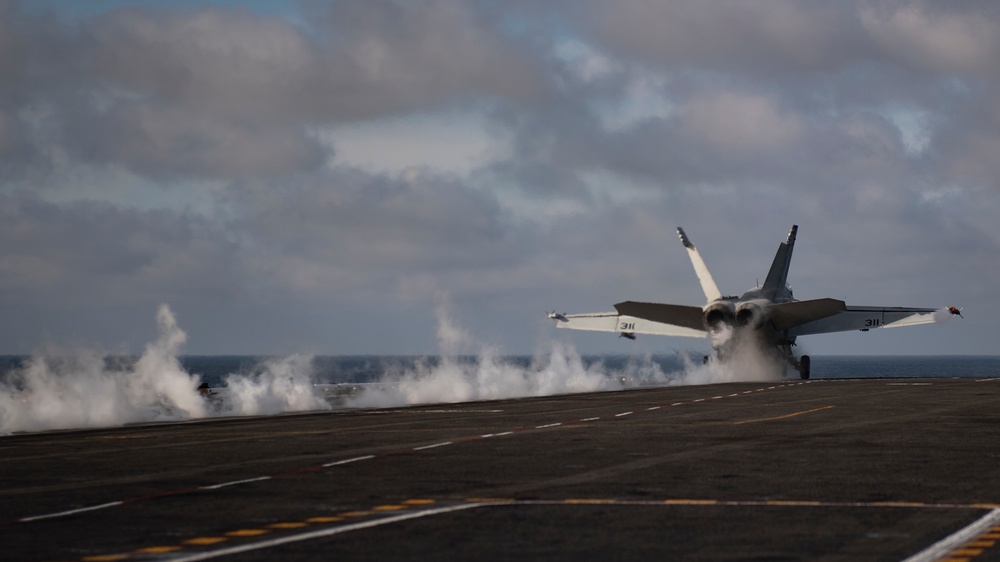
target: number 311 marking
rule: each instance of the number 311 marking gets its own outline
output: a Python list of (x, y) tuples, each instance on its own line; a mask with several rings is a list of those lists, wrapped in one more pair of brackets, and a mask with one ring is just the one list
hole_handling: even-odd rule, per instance
[(865, 322), (865, 326), (868, 327), (876, 327), (880, 326), (881, 322), (880, 319), (875, 318), (877, 319), (866, 319)]

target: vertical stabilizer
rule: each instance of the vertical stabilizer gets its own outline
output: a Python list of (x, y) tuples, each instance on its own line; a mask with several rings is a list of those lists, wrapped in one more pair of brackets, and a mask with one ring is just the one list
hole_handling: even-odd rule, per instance
[(779, 246), (761, 291), (761, 296), (773, 300), (790, 298), (791, 294), (787, 287), (787, 277), (797, 232), (797, 225), (793, 225), (786, 241)]
[(695, 247), (688, 238), (682, 228), (678, 227), (677, 232), (682, 243), (687, 250), (693, 266), (706, 298), (706, 302), (711, 302), (721, 298), (721, 294), (706, 265)]

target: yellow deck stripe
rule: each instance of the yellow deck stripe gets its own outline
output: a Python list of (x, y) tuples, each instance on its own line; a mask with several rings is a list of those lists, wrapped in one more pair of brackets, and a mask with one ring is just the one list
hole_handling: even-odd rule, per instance
[(216, 544), (228, 540), (224, 537), (201, 537), (187, 540), (182, 544), (197, 546), (208, 545)]
[(832, 405), (822, 407), (775, 417), (747, 420), (736, 422), (731, 425), (739, 425), (759, 422), (780, 420), (815, 412), (833, 408), (835, 407)]

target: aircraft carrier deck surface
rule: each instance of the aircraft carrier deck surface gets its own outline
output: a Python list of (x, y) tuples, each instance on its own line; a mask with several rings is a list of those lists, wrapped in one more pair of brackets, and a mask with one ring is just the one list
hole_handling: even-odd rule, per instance
[(216, 420), (0, 437), (0, 560), (320, 560), (582, 560), (905, 560), (1000, 560), (1000, 379), (865, 379), (723, 384), (403, 408)]

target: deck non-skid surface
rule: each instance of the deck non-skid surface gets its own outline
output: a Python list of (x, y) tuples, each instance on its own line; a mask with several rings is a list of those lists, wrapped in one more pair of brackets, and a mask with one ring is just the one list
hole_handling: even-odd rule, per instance
[(494, 560), (533, 559), (848, 560), (1000, 560), (1000, 439), (1000, 379), (863, 379), (721, 384), (378, 410), (345, 411), (0, 437), (0, 558), (7, 560), (198, 560), (205, 559)]

